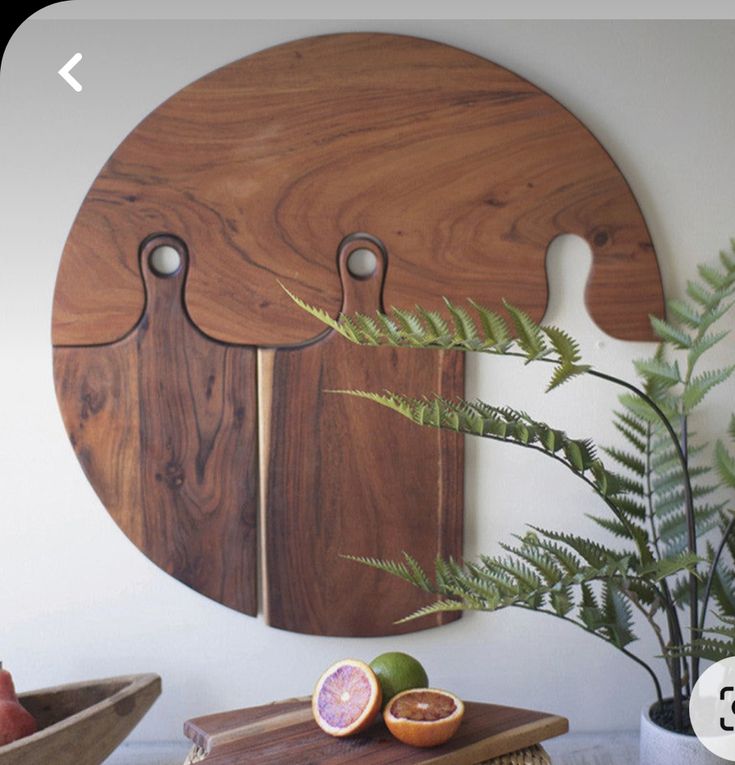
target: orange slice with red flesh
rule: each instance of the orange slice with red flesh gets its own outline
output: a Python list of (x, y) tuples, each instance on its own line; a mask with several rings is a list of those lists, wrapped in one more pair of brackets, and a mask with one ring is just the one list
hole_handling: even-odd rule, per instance
[(431, 747), (441, 745), (447, 741), (456, 733), (464, 714), (464, 706), (461, 700), (453, 694), (439, 689), (411, 689), (398, 694), (390, 701), (384, 712), (384, 720), (391, 733), (401, 742), (418, 747)]
[(381, 708), (382, 696), (380, 684), (375, 674), (367, 664), (358, 660), (346, 659), (336, 663), (327, 669), (319, 680), (312, 696), (312, 710), (315, 721), (327, 734), (340, 737), (347, 736), (360, 732), (374, 722)]

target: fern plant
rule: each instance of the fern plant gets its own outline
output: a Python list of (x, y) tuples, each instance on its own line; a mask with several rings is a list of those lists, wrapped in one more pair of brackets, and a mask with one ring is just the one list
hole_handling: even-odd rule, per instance
[[(651, 664), (629, 649), (636, 638), (633, 616), (637, 612), (656, 636), (672, 689), (675, 730), (686, 728), (686, 699), (698, 677), (701, 659), (715, 660), (735, 653), (735, 511), (722, 494), (735, 488), (735, 460), (723, 439), (711, 449), (690, 430), (690, 418), (713, 388), (731, 378), (735, 365), (701, 371), (701, 359), (728, 334), (715, 326), (735, 304), (735, 240), (716, 266), (699, 265), (699, 280), (688, 282), (686, 300), (668, 300), (669, 321), (651, 317), (652, 328), (660, 341), (653, 356), (633, 362), (640, 381), (633, 383), (583, 363), (578, 343), (561, 328), (536, 324), (527, 313), (504, 301), (508, 318), (469, 299), (465, 307), (445, 300), (446, 314), (417, 307), (414, 312), (396, 308), (389, 313), (342, 315), (336, 318), (288, 293), (299, 306), (350, 341), (362, 345), (445, 349), (516, 357), (552, 365), (547, 391), (581, 376), (595, 376), (624, 389), (612, 420), (624, 444), (597, 449), (592, 440), (570, 438), (565, 432), (508, 407), (430, 395), (416, 399), (393, 392), (346, 390), (337, 393), (365, 398), (394, 411), (421, 426), (447, 429), (531, 449), (562, 464), (600, 498), (604, 513), (591, 516), (598, 525), (621, 540), (619, 549), (571, 533), (533, 527), (502, 548), (504, 553), (470, 562), (437, 559), (431, 577), (407, 551), (401, 561), (346, 556), (402, 579), (436, 597), (436, 602), (405, 617), (404, 621), (440, 611), (495, 611), (509, 606), (537, 611), (572, 623), (615, 647), (643, 668), (653, 681), (659, 705), (664, 705), (661, 684)], [(731, 415), (727, 436), (735, 444), (735, 415)], [(717, 617), (716, 625), (706, 625), (710, 612)]]

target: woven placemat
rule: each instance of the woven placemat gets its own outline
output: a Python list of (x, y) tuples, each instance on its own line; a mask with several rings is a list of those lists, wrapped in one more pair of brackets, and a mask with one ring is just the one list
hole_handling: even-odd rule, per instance
[(477, 764), (480, 765), (551, 765), (551, 760), (543, 748), (539, 744), (531, 747), (490, 760)]
[[(478, 765), (551, 765), (551, 761), (548, 755), (541, 746), (536, 745), (532, 747), (477, 764)], [(204, 761), (206, 756), (205, 751), (194, 745), (184, 764), (185, 765), (193, 765)]]

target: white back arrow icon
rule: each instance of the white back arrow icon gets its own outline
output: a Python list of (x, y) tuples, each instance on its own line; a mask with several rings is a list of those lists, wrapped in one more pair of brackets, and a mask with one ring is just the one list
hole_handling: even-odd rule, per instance
[(82, 86), (70, 73), (71, 69), (82, 60), (82, 53), (77, 52), (68, 60), (58, 72), (58, 73), (77, 93), (82, 91)]

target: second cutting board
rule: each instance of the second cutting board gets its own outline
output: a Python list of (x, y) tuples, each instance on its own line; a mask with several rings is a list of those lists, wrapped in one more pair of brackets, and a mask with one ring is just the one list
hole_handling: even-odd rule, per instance
[[(260, 425), (261, 528), (263, 559), (264, 612), (269, 625), (298, 632), (340, 636), (378, 636), (431, 627), (457, 617), (448, 613), (397, 626), (394, 621), (433, 600), (409, 585), (402, 586), (390, 578), (342, 557), (347, 554), (396, 559), (405, 549), (430, 571), (436, 556), (462, 556), (463, 450), (462, 437), (445, 431), (416, 429), (411, 423), (367, 402), (333, 392), (341, 389), (392, 390), (414, 396), (436, 391), (449, 398), (463, 394), (463, 356), (458, 353), (357, 347), (330, 331), (311, 344), (297, 348), (258, 350)], [(341, 246), (337, 261), (343, 289), (343, 312), (373, 314), (380, 308), (388, 257), (376, 241), (352, 237)], [(376, 258), (372, 274), (355, 277), (347, 265), (356, 250), (370, 250)]]

